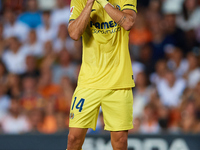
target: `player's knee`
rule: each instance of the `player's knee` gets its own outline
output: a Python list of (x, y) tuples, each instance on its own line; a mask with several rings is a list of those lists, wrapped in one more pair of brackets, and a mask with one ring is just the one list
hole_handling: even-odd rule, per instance
[(122, 137), (124, 136), (118, 138), (114, 141), (113, 142), (113, 146), (117, 148), (118, 149), (122, 149), (122, 150), (126, 148), (127, 146), (127, 137)]
[(81, 140), (80, 137), (70, 134), (68, 136), (68, 144), (71, 145), (77, 145), (77, 146), (81, 144)]
[(120, 143), (122, 145), (127, 145), (127, 137), (120, 137), (118, 141), (118, 143)]

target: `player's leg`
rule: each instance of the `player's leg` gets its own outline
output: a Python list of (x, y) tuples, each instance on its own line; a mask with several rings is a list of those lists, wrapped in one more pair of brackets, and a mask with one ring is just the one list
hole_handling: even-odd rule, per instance
[(68, 139), (67, 150), (81, 150), (85, 137), (85, 136), (87, 132), (87, 128), (70, 128), (68, 136)]
[(110, 132), (111, 134), (111, 145), (112, 143), (113, 150), (127, 150), (127, 143), (128, 135), (128, 131), (117, 131), (119, 132), (113, 131), (115, 132)]
[(69, 125), (70, 129), (68, 137), (68, 149), (66, 150), (81, 150), (81, 148), (83, 144), (88, 127), (89, 128), (93, 128), (91, 129), (95, 130), (98, 116), (100, 104), (100, 99), (101, 95), (100, 95), (98, 90), (93, 89), (77, 88), (74, 93), (71, 104), (70, 115)]
[(111, 90), (106, 93), (106, 97), (102, 100), (101, 105), (103, 113), (104, 120), (105, 126), (105, 130), (107, 130), (111, 132), (111, 142), (114, 150), (127, 150), (127, 144), (128, 130), (132, 129), (133, 127), (133, 114), (132, 116), (133, 110), (133, 98), (132, 89), (130, 88), (131, 89)]

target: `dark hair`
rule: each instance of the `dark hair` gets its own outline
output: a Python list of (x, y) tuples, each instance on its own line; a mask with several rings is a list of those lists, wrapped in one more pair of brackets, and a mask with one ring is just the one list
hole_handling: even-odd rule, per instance
[(185, 2), (186, 4), (186, 0), (183, 4), (182, 8), (182, 12), (185, 20), (188, 20), (189, 18), (189, 16), (186, 6)]
[[(189, 13), (186, 7), (186, 0), (185, 0), (182, 6), (182, 10), (183, 16), (186, 21), (189, 19)], [(194, 1), (197, 2), (196, 0)]]

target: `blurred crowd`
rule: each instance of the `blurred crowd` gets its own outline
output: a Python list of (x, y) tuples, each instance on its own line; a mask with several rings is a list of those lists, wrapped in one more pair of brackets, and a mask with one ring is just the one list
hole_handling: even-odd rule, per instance
[[(67, 30), (68, 21), (70, 14), (70, 0), (1, 0), (0, 7), (1, 12), (0, 17), (0, 134), (42, 133), (49, 134), (63, 132), (68, 130), (69, 116), (72, 95), (75, 88), (81, 63), (81, 57), (82, 49), (81, 40), (77, 41), (73, 41), (69, 36)], [(175, 134), (182, 133), (200, 133), (200, 16), (200, 0), (139, 0), (137, 18), (134, 26), (130, 32), (130, 51), (136, 87), (133, 88), (134, 98), (133, 114), (134, 118), (134, 129), (130, 130), (131, 134), (140, 133), (146, 134), (169, 133)], [(104, 125), (102, 112), (100, 112), (96, 131), (88, 130), (90, 134), (104, 133), (103, 129)]]

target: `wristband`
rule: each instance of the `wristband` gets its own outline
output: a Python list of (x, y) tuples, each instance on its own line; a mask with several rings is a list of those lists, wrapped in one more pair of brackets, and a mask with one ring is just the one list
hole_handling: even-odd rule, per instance
[(110, 3), (106, 0), (95, 0), (100, 4), (101, 4), (104, 9), (106, 5), (106, 4)]

